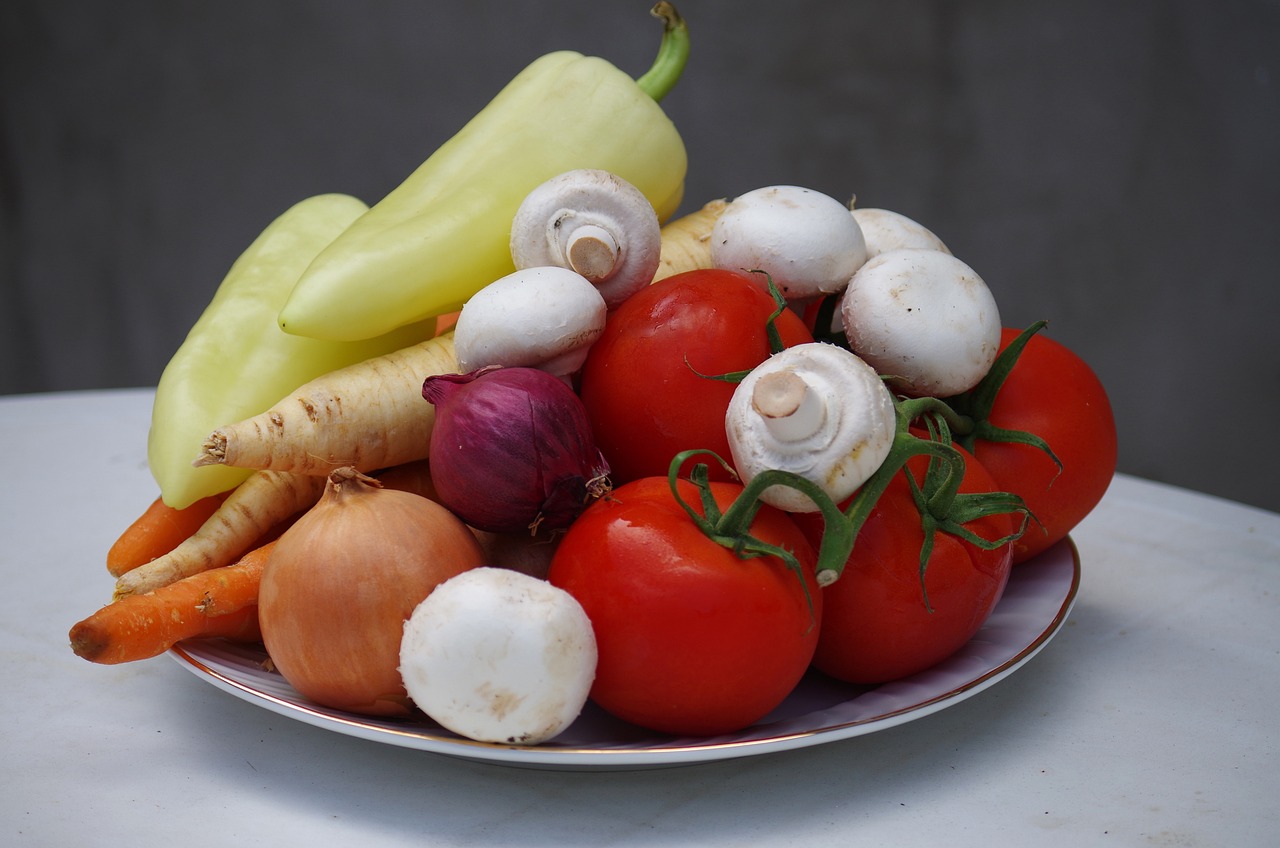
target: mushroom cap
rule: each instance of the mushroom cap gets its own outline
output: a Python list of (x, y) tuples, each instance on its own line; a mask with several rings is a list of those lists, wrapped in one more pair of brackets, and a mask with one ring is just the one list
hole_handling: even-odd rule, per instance
[(504, 568), (482, 567), (461, 573), (439, 585), (413, 612), (405, 624), (400, 653), (400, 670), (408, 695), (423, 712), (451, 731), (477, 741), (534, 745), (558, 735), (577, 718), (586, 702), (595, 675), (597, 648), (592, 626), (583, 609), (569, 593), (535, 577)]
[(842, 322), (850, 347), (906, 395), (948, 397), (970, 390), (987, 372), (997, 356), (1001, 333), (1001, 319), (995, 299), (986, 284), (972, 268), (950, 254), (935, 250), (897, 249), (873, 257), (854, 276), (841, 299)]
[[(951, 253), (946, 245), (931, 231), (912, 219), (900, 213), (880, 208), (855, 208), (850, 211), (862, 230), (866, 244), (868, 260), (888, 251), (903, 248), (928, 249)], [(830, 331), (837, 334), (843, 333), (843, 323), (839, 309), (832, 312)]]
[(946, 253), (950, 252), (942, 240), (927, 228), (910, 218), (897, 212), (880, 208), (853, 208), (852, 214), (862, 230), (866, 245), (868, 259), (891, 250), (909, 248), (937, 250)]
[[(879, 375), (856, 355), (837, 345), (815, 342), (788, 347), (756, 367), (737, 385), (726, 414), (726, 429), (735, 468), (745, 483), (769, 468), (792, 472), (820, 486), (836, 503), (847, 498), (879, 468), (891, 448), (897, 426), (893, 399)], [(797, 414), (808, 416), (808, 426), (790, 422), (779, 427), (774, 409), (765, 409), (757, 389), (778, 374), (794, 374), (808, 387), (805, 400), (795, 403)], [(767, 503), (789, 512), (812, 512), (819, 508), (809, 496), (786, 486), (769, 486), (760, 497)]]
[[(640, 189), (615, 174), (601, 169), (575, 169), (547, 180), (527, 195), (513, 218), (510, 241), (511, 256), (517, 269), (547, 265), (575, 269), (597, 286), (610, 309), (652, 281), (661, 257), (661, 226), (655, 209)], [(576, 243), (574, 238), (586, 235), (584, 240)]]
[(860, 227), (845, 205), (823, 193), (799, 186), (780, 185), (758, 188), (733, 199), (716, 220), (711, 237), (711, 258), (716, 268), (767, 272), (785, 298), (796, 300), (840, 291), (866, 259), (866, 244)]
[(559, 376), (571, 375), (580, 368), (591, 345), (603, 332), (607, 309), (604, 299), (596, 287), (576, 272), (555, 265), (522, 269), (490, 283), (468, 300), (459, 314), (454, 331), (454, 342), (460, 370), (466, 372), (490, 365), (537, 367)]

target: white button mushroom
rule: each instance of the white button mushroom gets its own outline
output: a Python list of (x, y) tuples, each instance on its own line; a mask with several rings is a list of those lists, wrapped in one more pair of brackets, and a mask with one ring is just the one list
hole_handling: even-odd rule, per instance
[(797, 186), (782, 185), (759, 188), (732, 199), (716, 221), (711, 235), (711, 257), (715, 268), (767, 272), (785, 298), (796, 301), (840, 291), (867, 257), (863, 233), (847, 206), (821, 192)]
[[(878, 374), (860, 358), (839, 346), (815, 342), (786, 348), (751, 371), (736, 387), (726, 414), (726, 428), (735, 469), (746, 483), (765, 470), (775, 469), (792, 472), (818, 485), (837, 503), (851, 495), (880, 467), (892, 447), (896, 426), (894, 400)], [(760, 495), (763, 501), (790, 512), (812, 512), (818, 508), (811, 498), (795, 489), (772, 485)]]
[(416, 607), (405, 625), (400, 654), (400, 670), (408, 695), (423, 712), (444, 727), (466, 738), (484, 742), (536, 745), (562, 733), (582, 712), (595, 676), (598, 652), (592, 626), (581, 606), (569, 593), (543, 580), (503, 568), (482, 567), (466, 571), (442, 583)]
[(660, 222), (652, 205), (639, 189), (615, 174), (600, 169), (577, 169), (557, 176), (540, 185), (527, 195), (513, 219), (510, 242), (511, 257), (517, 269), (550, 265), (573, 269), (597, 286), (610, 309), (652, 281), (659, 263), (661, 248)]
[(989, 370), (997, 354), (1001, 333), (1001, 320), (995, 299), (986, 284), (971, 267), (949, 254), (934, 250), (898, 249), (873, 257), (855, 274), (841, 300), (841, 319), (850, 347), (881, 374), (892, 379), (895, 388), (907, 395), (946, 397), (962, 393), (975, 386)]
[(855, 208), (851, 211), (853, 216), (860, 226), (865, 239), (868, 259), (890, 250), (906, 248), (937, 250), (946, 253), (950, 252), (942, 240), (931, 231), (911, 218), (894, 211), (878, 208)]
[[(868, 260), (888, 251), (907, 248), (936, 250), (946, 253), (951, 253), (942, 240), (927, 228), (901, 213), (879, 208), (855, 208), (850, 211), (863, 232)], [(832, 313), (830, 329), (834, 334), (843, 333), (842, 317), (838, 309)]]
[(560, 377), (569, 377), (581, 367), (590, 347), (603, 331), (607, 308), (599, 291), (582, 275), (561, 267), (547, 266), (522, 269), (490, 283), (469, 299), (460, 312), (454, 330), (454, 341), (460, 369), (464, 373), (491, 365), (536, 367)]

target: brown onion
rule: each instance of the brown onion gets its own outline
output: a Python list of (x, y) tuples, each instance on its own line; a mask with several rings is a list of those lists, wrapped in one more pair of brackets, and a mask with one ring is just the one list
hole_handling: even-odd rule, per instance
[(349, 467), (332, 472), (321, 500), (281, 536), (263, 573), (259, 601), (259, 618), (265, 646), (276, 668), (300, 694), (324, 706), (370, 715), (404, 715), (412, 710), (398, 667), (404, 621), (440, 582), (483, 563), (483, 553), (473, 533), (443, 506), (418, 495), (380, 487), (379, 483)]

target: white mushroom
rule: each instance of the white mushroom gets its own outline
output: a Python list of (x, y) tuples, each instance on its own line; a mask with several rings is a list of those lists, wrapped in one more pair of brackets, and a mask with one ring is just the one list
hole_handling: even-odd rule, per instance
[(510, 250), (516, 269), (550, 265), (573, 269), (597, 286), (610, 309), (652, 281), (660, 259), (661, 243), (660, 222), (652, 205), (640, 190), (614, 173), (597, 169), (576, 169), (550, 179), (528, 194), (515, 214), (511, 229)]
[[(857, 356), (838, 346), (814, 342), (785, 349), (752, 370), (736, 387), (726, 414), (726, 428), (735, 469), (746, 483), (769, 468), (790, 471), (818, 485), (837, 503), (851, 495), (881, 466), (892, 445), (896, 428), (894, 400), (878, 374)], [(811, 498), (792, 488), (771, 485), (760, 499), (788, 512), (811, 512), (818, 508)]]
[(444, 727), (467, 738), (485, 742), (535, 745), (552, 738), (567, 728), (582, 711), (596, 673), (597, 649), (593, 629), (582, 607), (569, 593), (543, 580), (503, 568), (482, 567), (466, 571), (442, 583), (416, 607), (405, 625), (400, 654), (400, 671), (408, 695), (421, 710)]
[(711, 237), (711, 257), (715, 268), (767, 272), (785, 298), (796, 301), (840, 291), (866, 259), (866, 246), (860, 227), (844, 204), (818, 191), (795, 186), (779, 185), (755, 189), (732, 200), (716, 220)]
[(855, 208), (851, 211), (853, 216), (860, 226), (865, 239), (868, 259), (890, 250), (906, 248), (939, 250), (946, 253), (950, 252), (942, 240), (927, 228), (901, 213), (879, 208)]
[(601, 293), (582, 275), (560, 266), (525, 268), (494, 281), (475, 294), (462, 308), (454, 328), (454, 341), (460, 369), (463, 373), (491, 365), (536, 367), (558, 376), (567, 377), (581, 368), (590, 347), (603, 331), (607, 309)]
[[(906, 248), (937, 250), (946, 253), (950, 252), (946, 245), (931, 231), (909, 217), (890, 210), (878, 208), (854, 208), (850, 212), (859, 225), (864, 235), (868, 260), (891, 250)], [(844, 331), (840, 310), (835, 310), (831, 318), (830, 330), (838, 335)]]
[(901, 249), (884, 253), (868, 261), (852, 279), (841, 300), (841, 314), (845, 334), (851, 348), (906, 395), (948, 397), (971, 389), (989, 370), (997, 354), (1001, 333), (1001, 321), (996, 301), (985, 283), (972, 268), (948, 253), (933, 250)]

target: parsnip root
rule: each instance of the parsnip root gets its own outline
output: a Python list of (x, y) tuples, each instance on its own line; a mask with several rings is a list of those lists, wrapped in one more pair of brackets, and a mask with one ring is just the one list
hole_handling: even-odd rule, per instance
[(194, 466), (221, 465), (324, 476), (337, 467), (353, 466), (365, 473), (427, 457), (435, 408), (422, 398), (422, 384), (427, 376), (455, 372), (458, 366), (451, 332), (424, 342), (338, 370), (307, 383), (262, 414), (211, 432), (194, 462)]
[(718, 198), (709, 202), (700, 209), (666, 224), (661, 231), (662, 245), (658, 269), (654, 277), (654, 282), (686, 271), (712, 268), (710, 235), (716, 221), (729, 202)]
[(198, 529), (216, 510), (230, 492), (225, 492), (199, 500), (187, 507), (180, 509), (169, 507), (160, 496), (122, 533), (108, 551), (106, 559), (107, 570), (114, 578), (169, 552)]
[(116, 582), (114, 600), (151, 591), (186, 577), (235, 562), (278, 524), (315, 504), (323, 492), (325, 481), (323, 477), (261, 470), (254, 474), (232, 492), (213, 515), (194, 533), (169, 553), (123, 574)]

